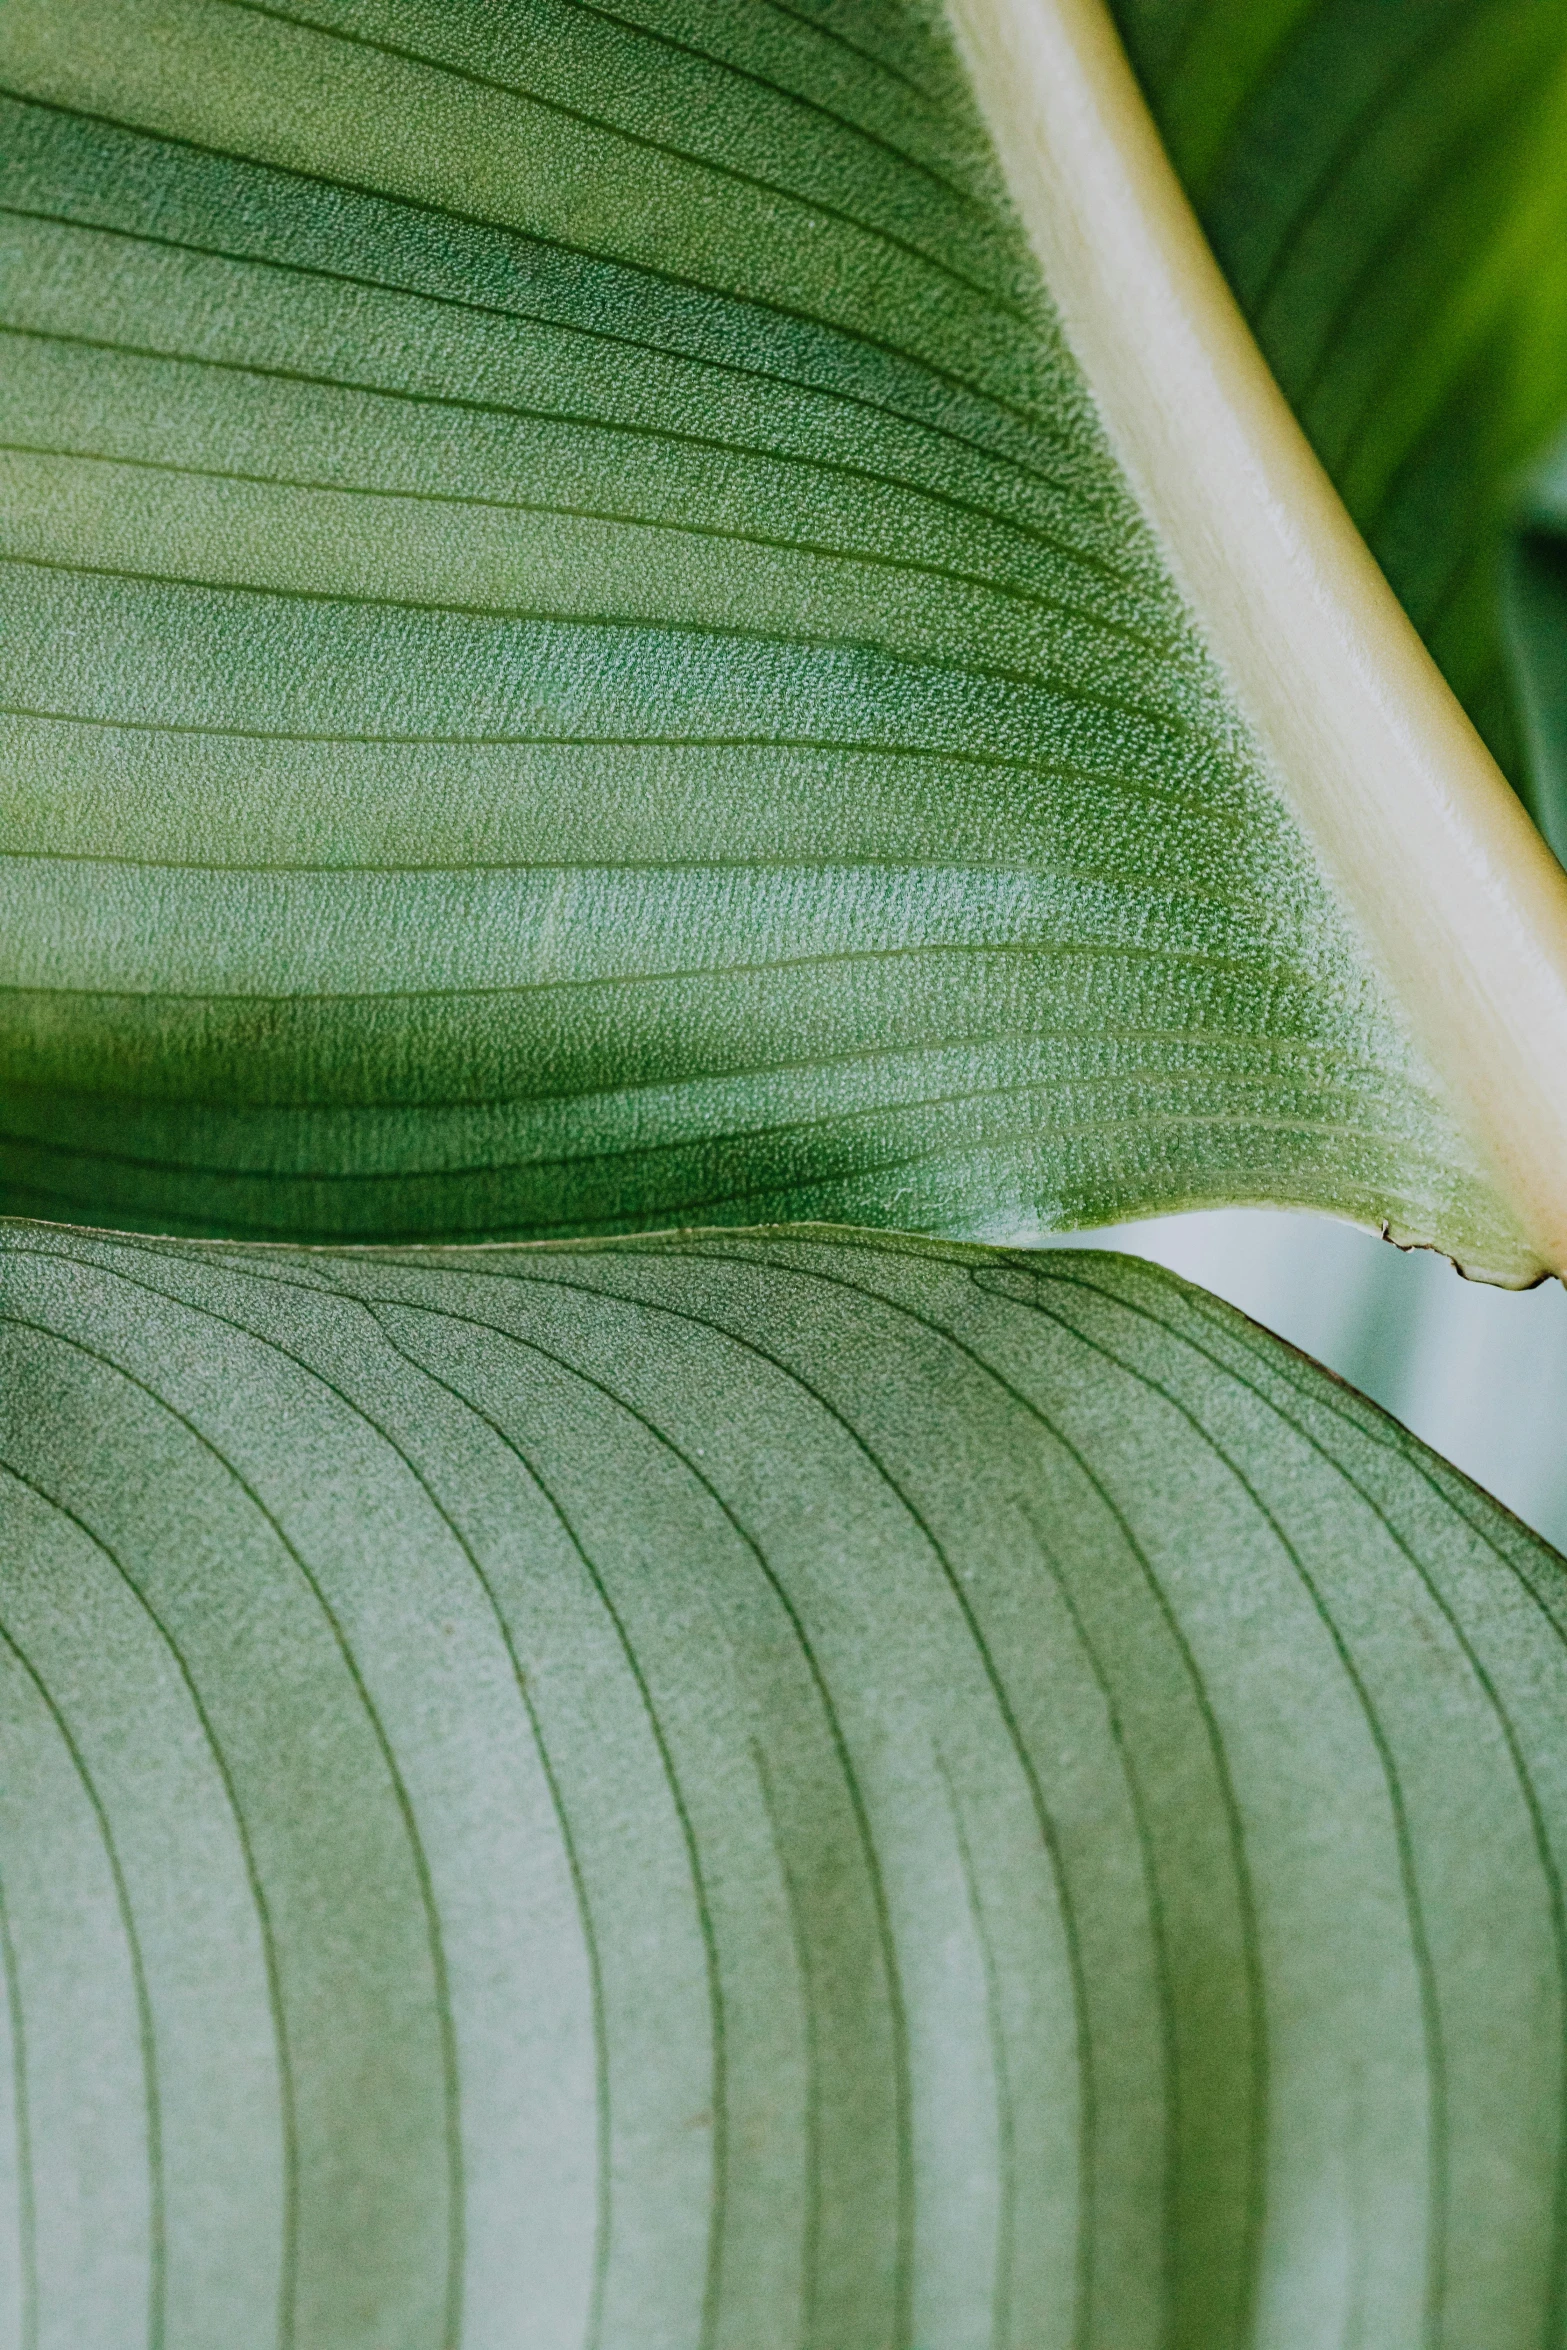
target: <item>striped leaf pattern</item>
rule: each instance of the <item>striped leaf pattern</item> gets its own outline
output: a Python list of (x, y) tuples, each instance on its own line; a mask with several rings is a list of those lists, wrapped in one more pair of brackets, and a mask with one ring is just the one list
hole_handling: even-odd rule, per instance
[(1532, 1264), (1277, 794), (1110, 456), (1013, 217), (939, 18), (921, 6), (560, 0), (9, 0), (0, 20), (0, 943), (0, 1198), (13, 1211), (164, 1231), (367, 1241), (504, 1237), (809, 1215), (999, 1238), (1206, 1199), (1276, 1199), (1335, 1208), (1504, 1276)]
[(320, 1254), (111, 1238), (16, 1224), (4, 1239), (0, 1395), (0, 1879), (7, 2053), (0, 2071), (0, 2339), (28, 2344), (528, 2350), (1087, 2350), (1538, 2345), (1561, 2324), (1567, 1579), (1554, 1556), (1386, 1418), (1234, 1313), (1153, 1268), (1093, 1253), (1030, 1256), (806, 1229), (500, 1251)]

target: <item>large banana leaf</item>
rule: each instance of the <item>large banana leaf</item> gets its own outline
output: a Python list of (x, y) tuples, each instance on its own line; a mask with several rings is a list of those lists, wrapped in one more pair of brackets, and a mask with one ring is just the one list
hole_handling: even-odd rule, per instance
[[(0, 17), (0, 387), (5, 921), (0, 929), (0, 1195), (12, 1209), (166, 1230), (375, 1239), (552, 1232), (807, 1214), (1005, 1236), (1209, 1199), (1274, 1198), (1334, 1208), (1514, 1281), (1567, 1258), (1559, 1169), (1567, 1160), (1567, 900), (1514, 886), (1522, 848), (1461, 812), (1501, 787), (1396, 642), (1392, 719), (1358, 604), (1314, 669), (1315, 629), (1268, 600), (1301, 514), (1237, 597), (1263, 651), (1250, 657), (1135, 464), (1136, 494), (1097, 414), (1127, 372), (1098, 363), (1073, 286), (1044, 282), (945, 27), (929, 9), (384, 0), (9, 0)], [(1201, 443), (1188, 511), (1227, 557), (1227, 498), (1257, 470), (1245, 446)], [(1528, 1021), (1466, 929), (1476, 907), (1524, 976)], [(1188, 390), (1152, 349), (1153, 406), (1178, 428)], [(1405, 750), (1439, 739), (1435, 776), (1400, 798)], [(1045, 160), (1083, 177), (1042, 113)], [(967, 55), (999, 12), (965, 7)], [(1023, 0), (1018, 22), (1093, 16)]]
[(1262, 349), (1413, 621), (1532, 807), (1541, 808), (1541, 780), (1511, 690), (1500, 587), (1520, 468), (1552, 434), (1567, 407), (1567, 11), (1558, 0), (1330, 0), (1116, 0), (1116, 12), (1170, 151)]
[[(1392, 1424), (1230, 1312), (1151, 1269), (800, 1228), (501, 1250), (242, 1248), (240, 1237), (432, 1238), (825, 1213), (995, 1235), (1222, 1196), (1327, 1204), (1515, 1281), (1567, 1259), (1567, 897), (1312, 468), (1186, 217), (1101, 11), (1087, 0), (955, 0), (955, 33), (925, 6), (455, 0), (7, 0), (0, 17), (1, 1110), (5, 1205), (229, 1237), (209, 1244), (12, 1223), (0, 1239), (0, 2339), (47, 2350), (1049, 2350), (1463, 2350), (1558, 2341), (1567, 2304), (1566, 1582), (1560, 1562)], [(1516, 188), (1457, 193), (1449, 252), (1489, 253)], [(1234, 117), (1285, 27), (1267, 11), (1231, 49)], [(1485, 403), (1471, 468), (1491, 496), (1501, 448)], [(1493, 626), (1477, 586), (1451, 641)]]
[(801, 2350), (1227, 2350), (1228, 2345), (1534, 2350), (1562, 2325), (1566, 1580), (1561, 1563), (1395, 1425), (1238, 1316), (1154, 1269), (1099, 1255), (1023, 1256), (806, 1229), (508, 1251), (329, 1254), (120, 1239), (18, 1224), (2, 1246), (1, 1883), (0, 2338), (29, 2348)]

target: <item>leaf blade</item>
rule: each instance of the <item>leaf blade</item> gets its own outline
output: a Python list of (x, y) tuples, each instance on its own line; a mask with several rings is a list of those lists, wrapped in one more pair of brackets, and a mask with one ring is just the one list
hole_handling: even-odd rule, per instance
[[(297, 2343), (455, 2341), (505, 2340), (834, 2344), (1334, 2340), (1357, 2319), (1381, 2341), (1536, 2340), (1559, 2288), (1561, 2091), (1564, 1594), (1559, 1561), (1381, 1415), (1240, 1318), (1150, 1267), (803, 1231), (445, 1254), (251, 1252), (12, 1226), (5, 1242), (7, 1508), (5, 1614), (97, 1777), (142, 1944), (161, 2107), (169, 2326), (222, 2306), (231, 2339), (274, 2340), (288, 2289)], [(134, 2011), (48, 1959), (79, 1919), (47, 1896), (73, 1790), (7, 1679), (8, 1786), (38, 1794), (2, 1814), (31, 2103), (67, 2179), (92, 2110), (66, 2101), (61, 2067), (95, 2008), (135, 2041)], [(233, 1824), (247, 1823), (294, 2069), (296, 2282), (287, 2289), (278, 2185), (250, 2211), (250, 2277), (227, 2212), (234, 2164), (279, 2181), (279, 2089), (264, 2093), (269, 1992)], [(135, 2053), (121, 2098), (128, 2157), (100, 2184), (132, 2241), (145, 2213)], [(123, 2282), (76, 2268), (76, 2339), (125, 2340)], [(42, 2307), (62, 2288), (59, 2167), (36, 2175)], [(243, 2050), (232, 2069), (195, 2062), (192, 1985)], [(186, 1660), (149, 1715), (150, 1602)], [(212, 1901), (159, 1916), (159, 1888), (211, 1866)], [(171, 1767), (208, 1791), (169, 1805)]]
[[(1540, 1262), (1287, 812), (1108, 454), (942, 39), (900, 15), (901, 81), (802, 24), (722, 27), (637, 29), (572, 12), (518, 64), (519, 19), (403, 8), (286, 12), (171, 9), (87, 37), (88, 11), (11, 10), (6, 372), (29, 489), (8, 504), (6, 721), (13, 765), (4, 1010), (10, 1204), (162, 1229), (358, 1238), (536, 1234), (704, 1217), (823, 1215), (995, 1234), (1234, 1195), (1310, 1201), (1449, 1246), (1474, 1270), (1527, 1280)], [(572, 168), (479, 133), (496, 105), (547, 116)], [(735, 172), (765, 167), (787, 234), (730, 208)], [(619, 227), (641, 204), (668, 246), (663, 274)], [(385, 128), (405, 100), (427, 131), (414, 155)], [(566, 180), (583, 208), (575, 244), (555, 219)], [(715, 102), (693, 130), (693, 74)]]

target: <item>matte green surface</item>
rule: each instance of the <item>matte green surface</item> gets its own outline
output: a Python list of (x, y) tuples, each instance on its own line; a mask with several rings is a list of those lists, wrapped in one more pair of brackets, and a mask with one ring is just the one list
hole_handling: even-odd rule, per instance
[(1230, 1311), (1153, 1268), (1102, 1255), (1011, 1255), (811, 1230), (406, 1257), (227, 1251), (15, 1225), (0, 1252), (0, 1884), (4, 1887), (0, 2339), (82, 2350), (295, 2344), (299, 2350), (786, 2350), (1223, 2350), (1231, 2344), (1529, 2350), (1560, 2335), (1567, 1578), (1559, 1560), (1377, 1411)]
[(1503, 557), (1521, 470), (1567, 414), (1567, 5), (1547, 0), (1112, 0), (1172, 154), (1239, 300), (1284, 391), (1431, 651), (1538, 818), (1541, 787), (1509, 666), (1501, 600)]
[(922, 7), (414, 0), (7, 0), (0, 26), (0, 1000), (0, 1199), (12, 1209), (157, 1230), (366, 1239), (521, 1235), (806, 1214), (1000, 1238), (1204, 1200), (1273, 1199), (1335, 1208), (1506, 1275), (1523, 1257), (1275, 796), (1099, 438), (936, 21)]

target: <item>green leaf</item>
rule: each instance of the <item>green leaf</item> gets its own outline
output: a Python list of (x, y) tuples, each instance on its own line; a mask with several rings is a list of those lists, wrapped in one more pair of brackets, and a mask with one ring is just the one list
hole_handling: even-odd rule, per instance
[(1528, 800), (1533, 816), (1560, 859), (1567, 863), (1567, 538), (1567, 450), (1559, 448), (1528, 482), (1517, 513), (1506, 582), (1510, 643), (1518, 676), (1523, 723), (1528, 749)]
[[(1331, 1207), (1514, 1282), (1564, 1261), (1567, 906), (1518, 871), (1531, 842), (1488, 832), (1494, 778), (1450, 725), (1435, 675), (1382, 648), (1379, 586), (1332, 570), (1327, 613), (1297, 627), (1288, 550), (1233, 578), (1260, 656), (1209, 592), (1189, 594), (1157, 480), (1133, 495), (1094, 410), (1117, 389), (1072, 358), (943, 26), (926, 9), (450, 4), (450, 0), (10, 0), (0, 16), (0, 465), (0, 876), (0, 1196), (11, 1209), (168, 1231), (397, 1241), (815, 1215), (997, 1238), (1219, 1198)], [(1321, 531), (1243, 447), (1170, 461), (1200, 519), (1253, 490), (1296, 548)], [(1376, 817), (1354, 837), (1311, 794)]]
[(1521, 0), (1232, 0), (1174, 9), (1157, 0), (1115, 0), (1115, 10), (1171, 154), (1267, 360), (1409, 614), (1510, 776), (1529, 793), (1529, 762), (1509, 679), (1500, 583), (1518, 470), (1551, 438), (1567, 406), (1567, 8)]
[[(1098, 0), (741, 6), (672, 0), (6, 0), (0, 39), (0, 1204), (227, 1238), (214, 1244), (11, 1223), (0, 1243), (0, 2326), (25, 2348), (348, 2350), (1218, 2350), (1240, 2344), (1537, 2345), (1567, 2310), (1566, 1582), (1558, 1560), (1398, 1428), (1239, 1318), (1152, 1269), (795, 1226), (503, 1250), (253, 1248), (239, 1238), (398, 1240), (827, 1215), (994, 1236), (1215, 1198), (1328, 1205), (1516, 1282), (1567, 1262), (1567, 887), (1466, 728), (1316, 467), (1196, 234)], [(1546, 98), (1514, 154), (1456, 181), (1445, 253), (1471, 340), (1401, 376), (1354, 464), (1398, 470), (1486, 335)], [(1466, 103), (1479, 126), (1554, 36), (1502, 10)], [(1467, 459), (1484, 479), (1543, 375), (1487, 374)], [(1410, 156), (1365, 119), (1351, 74), (1342, 118), (1386, 218)], [(1467, 588), (1433, 640), (1456, 679), (1495, 615)]]
[(8, 2120), (0, 2135), (0, 2322), (21, 2342), (437, 2350), (466, 2345), (1144, 2350), (1246, 2343), (1536, 2346), (1561, 2326), (1567, 1578), (1558, 1559), (1385, 1417), (1236, 1314), (1153, 1268), (1099, 1254), (1016, 1255), (805, 1229), (512, 1251), (330, 1254), (235, 1250), (13, 1225), (3, 1239), (0, 1870)]

